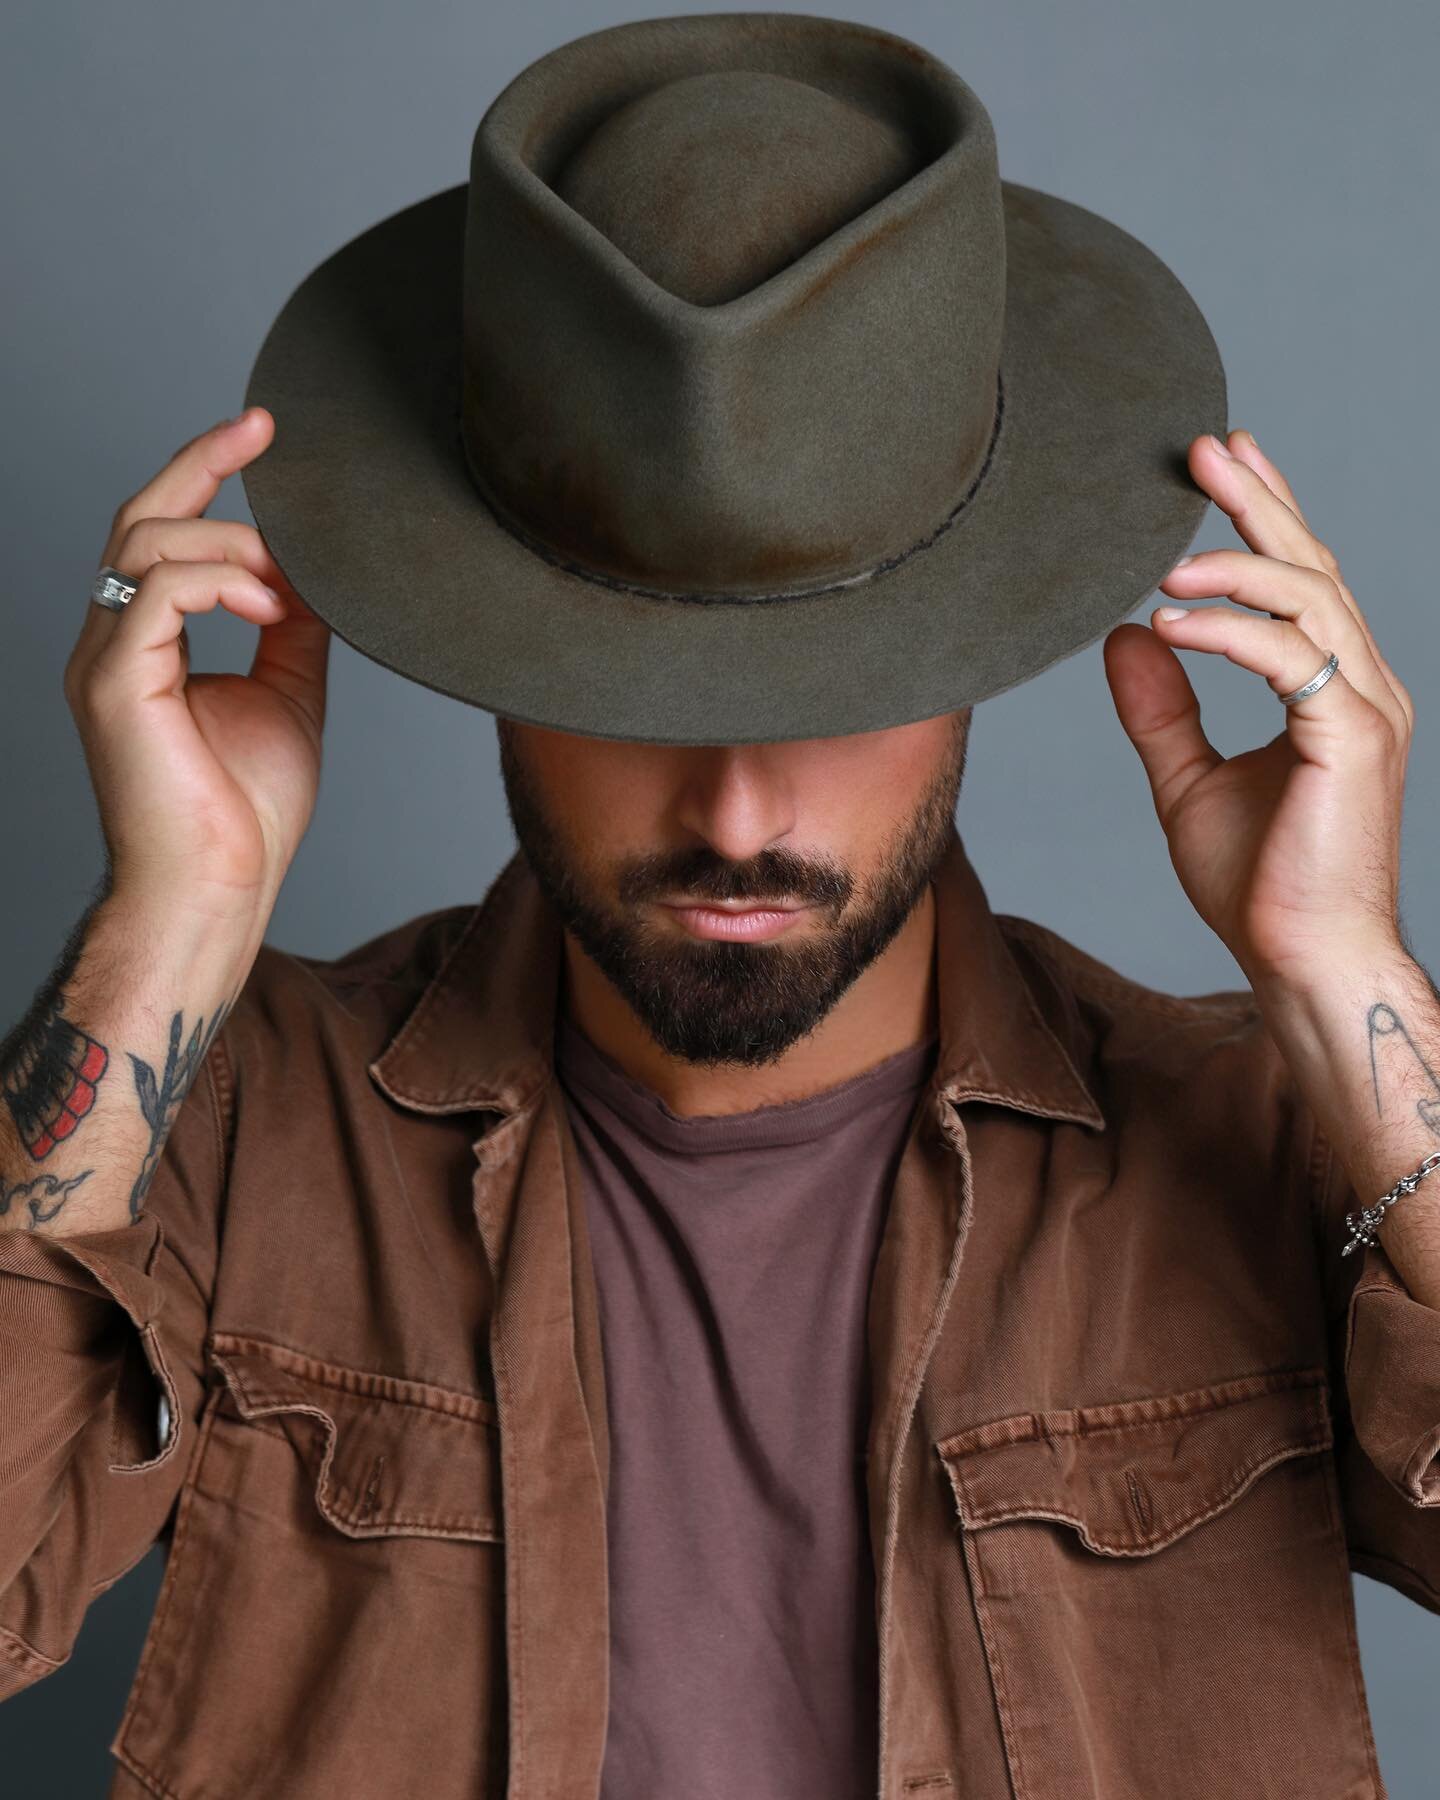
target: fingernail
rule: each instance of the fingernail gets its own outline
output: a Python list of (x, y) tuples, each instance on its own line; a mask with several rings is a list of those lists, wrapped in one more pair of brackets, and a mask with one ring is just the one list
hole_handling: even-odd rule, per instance
[(1173, 606), (1164, 606), (1157, 609), (1157, 616), (1169, 622), (1174, 622), (1186, 616), (1186, 609)]
[(247, 407), (227, 422), (229, 424), (237, 424), (244, 421), (251, 409)]
[(1221, 453), (1229, 459), (1236, 460), (1227, 443), (1214, 434), (1210, 434), (1210, 440)]
[(1178, 559), (1174, 566), (1175, 568), (1179, 568), (1191, 563), (1194, 559), (1193, 554), (1188, 554)]

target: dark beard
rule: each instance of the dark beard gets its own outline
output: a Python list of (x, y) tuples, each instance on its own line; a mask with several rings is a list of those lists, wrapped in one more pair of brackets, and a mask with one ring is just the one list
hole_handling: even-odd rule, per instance
[(588, 894), (539, 804), (503, 719), (497, 720), (501, 767), (510, 818), (519, 846), (549, 904), (662, 1048), (674, 1058), (701, 1065), (759, 1066), (774, 1061), (816, 1028), (854, 981), (890, 945), (925, 891), (954, 833), (954, 813), (964, 769), (969, 712), (958, 715), (949, 758), (908, 820), (897, 830), (871, 888), (856, 900), (856, 879), (838, 863), (803, 858), (781, 847), (768, 848), (742, 863), (728, 862), (704, 846), (631, 859), (618, 874), (617, 891), (622, 907), (677, 893), (702, 901), (779, 898), (817, 905), (832, 923), (815, 941), (800, 945), (710, 941), (673, 942)]

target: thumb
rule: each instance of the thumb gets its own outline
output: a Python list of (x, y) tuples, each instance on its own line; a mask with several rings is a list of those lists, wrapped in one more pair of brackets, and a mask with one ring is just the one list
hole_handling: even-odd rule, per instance
[(1137, 751), (1150, 783), (1156, 811), (1162, 825), (1188, 789), (1224, 760), (1210, 743), (1202, 727), (1198, 699), (1175, 651), (1147, 627), (1131, 622), (1114, 629), (1104, 641), (1103, 655), (1107, 679), (1121, 724)]

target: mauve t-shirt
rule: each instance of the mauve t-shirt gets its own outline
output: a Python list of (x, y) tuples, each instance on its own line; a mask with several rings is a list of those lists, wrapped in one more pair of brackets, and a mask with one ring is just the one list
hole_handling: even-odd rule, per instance
[(875, 1594), (863, 1464), (869, 1403), (866, 1327), (870, 1282), (897, 1162), (936, 1050), (933, 1036), (811, 1097), (736, 1114), (680, 1117), (561, 1016), (556, 1029), (557, 1068), (576, 1140), (599, 1304), (612, 1456), (608, 1521), (612, 1682), (602, 1800), (871, 1800), (877, 1787)]

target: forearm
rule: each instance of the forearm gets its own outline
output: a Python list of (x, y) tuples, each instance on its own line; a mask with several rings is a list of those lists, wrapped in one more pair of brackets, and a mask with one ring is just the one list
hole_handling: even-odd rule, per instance
[[(1321, 1128), (1333, 1143), (1362, 1205), (1370, 1205), (1440, 1146), (1440, 999), (1426, 971), (1399, 946), (1382, 945), (1343, 956), (1313, 979), (1256, 990), (1268, 1025)], [(1420, 1302), (1440, 1309), (1440, 1173), (1440, 1169), (1386, 1212), (1380, 1238), (1401, 1279)], [(1338, 1256), (1342, 1247), (1338, 1242), (1326, 1250)]]
[(26, 1014), (0, 1045), (0, 1230), (34, 1230), (60, 1235), (124, 1226), (138, 1216), (170, 1126), (253, 962), (263, 936), (263, 919), (247, 930), (177, 910), (164, 918), (111, 895), (88, 910), (74, 929), (59, 962)]

